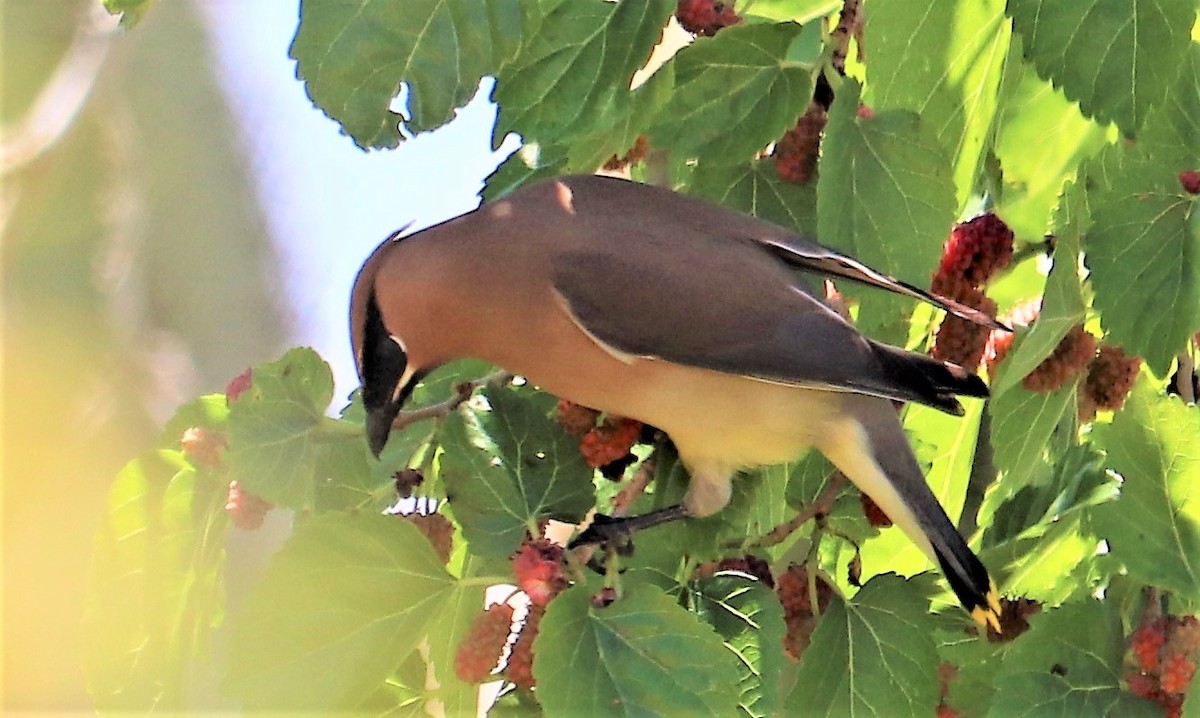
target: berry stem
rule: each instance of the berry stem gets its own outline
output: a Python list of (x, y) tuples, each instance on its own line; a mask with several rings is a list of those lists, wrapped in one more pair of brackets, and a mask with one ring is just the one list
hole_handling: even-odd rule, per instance
[(499, 371), (478, 379), (460, 384), (455, 389), (455, 394), (444, 401), (416, 410), (400, 412), (393, 421), (392, 431), (396, 431), (404, 428), (411, 424), (427, 419), (444, 417), (468, 399), (479, 388), (489, 385), (501, 385), (508, 382), (512, 377), (511, 373)]
[(1190, 351), (1186, 349), (1178, 355), (1178, 361), (1179, 365), (1177, 375), (1176, 388), (1181, 398), (1187, 404), (1196, 404), (1196, 397), (1194, 390), (1194, 386), (1192, 379), (1195, 369), (1195, 363)]
[(815, 500), (790, 520), (775, 527), (754, 544), (758, 547), (763, 548), (776, 545), (784, 541), (787, 537), (813, 518), (826, 514), (831, 510), (834, 501), (846, 483), (846, 477), (839, 471), (834, 471), (829, 475), (825, 487)]

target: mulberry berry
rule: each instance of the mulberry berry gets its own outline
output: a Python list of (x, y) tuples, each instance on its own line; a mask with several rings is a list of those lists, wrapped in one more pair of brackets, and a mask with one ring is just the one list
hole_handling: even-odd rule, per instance
[(1076, 325), (1063, 338), (1053, 352), (1022, 380), (1022, 386), (1031, 392), (1044, 393), (1051, 393), (1059, 389), (1089, 366), (1096, 352), (1096, 342), (1094, 337), (1085, 331), (1082, 325)]
[(562, 547), (546, 539), (539, 539), (522, 545), (513, 559), (512, 564), (518, 586), (527, 594), (534, 605), (545, 605), (555, 596), (567, 587), (568, 583), (563, 570), (565, 557)]
[(1114, 411), (1121, 408), (1136, 379), (1142, 361), (1140, 357), (1128, 357), (1119, 345), (1102, 345), (1090, 364), (1084, 387), (1084, 393), (1089, 401), (1098, 409)]
[(227, 501), (224, 507), (234, 525), (241, 530), (252, 531), (261, 527), (269, 510), (273, 508), (272, 504), (258, 496), (241, 488), (235, 479), (228, 484)]
[(180, 440), (181, 450), (185, 457), (195, 466), (201, 468), (218, 468), (221, 464), (221, 453), (226, 445), (225, 435), (217, 431), (203, 427), (190, 427), (183, 432)]
[(819, 104), (812, 102), (794, 126), (790, 129), (777, 141), (772, 155), (775, 159), (776, 169), (783, 180), (794, 183), (803, 184), (811, 180), (816, 171), (819, 154), (820, 139), (827, 120), (826, 112)]
[(1200, 171), (1194, 170), (1179, 172), (1179, 180), (1184, 190), (1189, 193), (1195, 195), (1200, 194)]
[(626, 456), (641, 434), (642, 424), (636, 420), (613, 417), (608, 417), (603, 424), (588, 431), (583, 437), (580, 444), (580, 450), (590, 467), (597, 468)]
[(1008, 266), (1012, 259), (1014, 235), (1010, 228), (996, 215), (987, 213), (955, 227), (945, 245), (937, 274), (946, 277), (961, 277), (974, 287), (982, 287), (1001, 270)]
[(480, 683), (485, 681), (497, 667), (502, 653), (507, 644), (510, 633), (514, 611), (513, 607), (506, 604), (494, 604), (476, 618), (470, 627), (455, 656), (455, 671), (459, 679), (467, 683)]
[(724, 2), (720, 0), (679, 0), (676, 11), (676, 17), (682, 27), (686, 30), (697, 35), (708, 36), (714, 35), (721, 29), (741, 22), (742, 18), (735, 13), (731, 2)]
[(252, 369), (248, 368), (240, 374), (229, 381), (225, 389), (225, 394), (228, 402), (233, 402), (247, 390), (252, 386)]

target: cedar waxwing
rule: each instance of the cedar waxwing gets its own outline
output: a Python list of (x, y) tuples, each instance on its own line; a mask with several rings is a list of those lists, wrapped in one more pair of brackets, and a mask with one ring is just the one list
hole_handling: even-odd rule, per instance
[(988, 389), (979, 376), (931, 357), (872, 342), (816, 296), (822, 277), (846, 279), (919, 298), (976, 322), (997, 326), (994, 320), (972, 309), (892, 279), (792, 231), (742, 213), (664, 189), (610, 177), (570, 176), (533, 184), (460, 217), (405, 237), (393, 235), (376, 249), (361, 268), (351, 297), (351, 338), (360, 378), (370, 447), (378, 455), (403, 404), (424, 374), (453, 359), (469, 357), (488, 361), (572, 402), (655, 426), (670, 436), (691, 476), (682, 507), (666, 513), (700, 517), (720, 511), (730, 500), (732, 477), (741, 469), (795, 460), (809, 446), (818, 449), (941, 566), (955, 594), (976, 620), (996, 625), (999, 602), (989, 574), (936, 501), (907, 442), (892, 400), (915, 401), (961, 416), (956, 394), (985, 397)]

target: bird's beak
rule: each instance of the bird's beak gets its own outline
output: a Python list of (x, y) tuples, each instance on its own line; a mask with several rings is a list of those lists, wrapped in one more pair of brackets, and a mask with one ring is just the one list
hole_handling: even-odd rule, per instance
[(366, 435), (371, 452), (378, 458), (385, 446), (389, 438), (393, 423), (400, 410), (400, 403), (388, 401), (379, 407), (367, 410), (365, 424)]

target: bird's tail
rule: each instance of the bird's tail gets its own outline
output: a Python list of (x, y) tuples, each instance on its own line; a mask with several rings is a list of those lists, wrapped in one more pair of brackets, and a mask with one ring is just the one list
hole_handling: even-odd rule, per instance
[(953, 592), (976, 621), (999, 630), (999, 596), (985, 567), (960, 534), (932, 493), (904, 434), (896, 412), (887, 400), (861, 395), (845, 395), (844, 399), (845, 419), (819, 443), (818, 447), (830, 461), (865, 493), (920, 547), (939, 564)]

